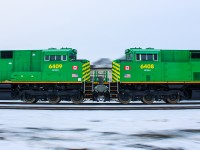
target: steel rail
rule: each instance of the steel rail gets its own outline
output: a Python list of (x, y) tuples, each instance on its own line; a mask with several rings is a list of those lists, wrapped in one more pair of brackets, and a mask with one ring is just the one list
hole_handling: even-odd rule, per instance
[(63, 107), (57, 107), (53, 106), (49, 107), (39, 106), (0, 106), (0, 109), (7, 109), (24, 110), (84, 110), (88, 111), (89, 110), (175, 110), (192, 109), (200, 109), (200, 106), (168, 106), (156, 107), (152, 106), (148, 107), (136, 107), (132, 106), (131, 108), (130, 106), (124, 107), (108, 107), (110, 106), (102, 107), (98, 107), (94, 106), (90, 107), (82, 107), (78, 106), (70, 107), (69, 106)]
[(105, 106), (114, 105), (119, 106), (121, 105), (126, 106), (130, 106), (135, 105), (135, 106), (139, 105), (148, 106), (165, 105), (165, 106), (180, 105), (197, 105), (199, 104), (200, 106), (200, 101), (194, 102), (195, 101), (189, 102), (190, 101), (186, 102), (182, 102), (175, 104), (167, 104), (164, 102), (157, 103), (147, 104), (134, 102), (127, 104), (122, 104), (118, 102), (93, 102), (89, 103), (85, 102), (77, 105), (78, 104), (75, 104), (67, 102), (63, 102), (56, 104), (51, 104), (47, 102), (42, 102), (31, 104), (30, 104), (23, 102), (17, 102), (15, 101), (11, 102), (7, 102), (3, 101), (2, 103), (0, 100), (0, 105), (10, 104), (11, 105), (52, 105), (50, 106), (54, 105), (58, 105), (56, 106), (63, 105), (74, 105), (78, 106), (91, 105), (107, 105)]

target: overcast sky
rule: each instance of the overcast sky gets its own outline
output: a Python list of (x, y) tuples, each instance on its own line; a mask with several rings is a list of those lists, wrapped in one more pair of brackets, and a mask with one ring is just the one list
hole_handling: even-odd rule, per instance
[(200, 49), (200, 0), (0, 0), (0, 49), (46, 49), (52, 47), (58, 48), (65, 47), (71, 47), (78, 50), (78, 58), (86, 58), (94, 61), (100, 58), (106, 58), (115, 59), (122, 56), (124, 54), (124, 50), (133, 47), (141, 47), (143, 48), (152, 47), (160, 49)]

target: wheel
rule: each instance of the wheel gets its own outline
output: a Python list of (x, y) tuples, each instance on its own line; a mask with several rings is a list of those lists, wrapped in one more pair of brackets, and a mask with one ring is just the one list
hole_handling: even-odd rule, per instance
[(98, 96), (97, 99), (98, 103), (100, 101), (105, 101), (105, 99), (104, 95), (102, 96)]
[(120, 93), (122, 94), (118, 94), (118, 98), (119, 102), (123, 104), (127, 104), (130, 103), (130, 102), (132, 98), (128, 93), (122, 93), (124, 94)]
[(180, 100), (180, 96), (177, 94), (173, 94), (168, 96), (166, 102), (167, 100), (167, 103), (171, 104), (175, 104), (179, 102)]
[(110, 101), (110, 93), (105, 93), (104, 96), (105, 97), (104, 102), (109, 101)]
[(34, 96), (29, 94), (25, 94), (22, 99), (25, 103), (32, 104), (37, 102), (37, 100)]
[(168, 96), (164, 95), (166, 96), (163, 96), (163, 101), (167, 104), (169, 104), (168, 100), (167, 102)]
[(61, 100), (59, 96), (57, 95), (49, 95), (48, 94), (47, 99), (49, 102), (49, 103), (54, 104), (56, 104), (60, 102)]
[(149, 94), (144, 96), (143, 97), (141, 101), (145, 104), (152, 104), (154, 102), (155, 98), (153, 95)]
[(76, 104), (80, 104), (83, 103), (84, 98), (82, 97), (84, 96), (78, 96), (74, 95), (76, 96), (71, 96), (71, 99), (72, 103)]
[(184, 94), (184, 98), (188, 100), (192, 98), (192, 90), (190, 89), (185, 89), (183, 90)]

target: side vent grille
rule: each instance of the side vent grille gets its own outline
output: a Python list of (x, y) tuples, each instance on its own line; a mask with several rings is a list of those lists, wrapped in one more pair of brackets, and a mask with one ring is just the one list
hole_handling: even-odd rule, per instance
[(194, 72), (193, 74), (193, 78), (195, 81), (200, 80), (200, 72)]

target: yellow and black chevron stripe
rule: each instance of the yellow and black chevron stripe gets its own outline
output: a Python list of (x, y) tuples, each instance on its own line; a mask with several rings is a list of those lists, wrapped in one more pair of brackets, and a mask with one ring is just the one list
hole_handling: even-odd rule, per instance
[(82, 66), (82, 81), (90, 81), (90, 62), (86, 62), (88, 63), (84, 63)]
[(112, 82), (119, 82), (120, 80), (120, 64), (115, 62), (112, 62)]

